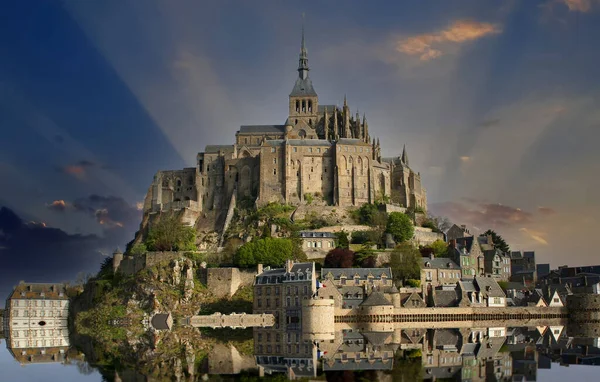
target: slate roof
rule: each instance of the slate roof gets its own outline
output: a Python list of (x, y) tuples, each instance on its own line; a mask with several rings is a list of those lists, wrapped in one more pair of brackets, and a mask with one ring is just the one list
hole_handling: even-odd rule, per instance
[(29, 299), (42, 297), (42, 293), (44, 298), (54, 300), (67, 300), (68, 298), (66, 294), (66, 285), (59, 283), (51, 284), (53, 283), (28, 283), (20, 282), (15, 288), (9, 297), (9, 299)]
[(391, 334), (391, 332), (367, 332), (363, 333), (363, 335), (368, 341), (370, 343), (374, 346), (384, 346), (387, 339)]
[(308, 77), (305, 79), (298, 77), (292, 90), (289, 96), (317, 96), (317, 94), (313, 87), (311, 79)]
[(506, 297), (506, 296), (497, 282), (494, 278), (490, 277), (475, 277), (475, 281), (479, 288), (480, 292), (490, 297)]
[(461, 341), (461, 337), (455, 330), (451, 329), (436, 329), (434, 335), (434, 340), (436, 347), (443, 346), (454, 345), (458, 349)]
[(330, 141), (323, 139), (290, 139), (286, 141), (288, 145), (295, 146), (324, 146), (329, 147), (333, 145)]
[(246, 134), (267, 133), (285, 133), (285, 125), (242, 125), (237, 133), (242, 134)]
[(386, 360), (378, 359), (368, 359), (362, 358), (358, 360), (350, 358), (348, 360), (344, 360), (336, 359), (332, 362), (323, 362), (323, 371), (350, 370), (392, 370), (393, 366), (393, 360), (391, 359)]
[(361, 279), (367, 279), (368, 275), (371, 274), (377, 279), (384, 275), (389, 279), (392, 275), (390, 267), (386, 268), (321, 268), (321, 278), (325, 279), (330, 272), (334, 279), (340, 279), (341, 276), (345, 276), (350, 279), (354, 278), (354, 276), (358, 274)]
[(333, 110), (338, 106), (334, 105), (319, 105), (318, 108), (318, 113), (324, 113), (326, 107), (328, 114), (333, 112)]
[(379, 292), (372, 292), (362, 304), (359, 305), (364, 306), (388, 306), (393, 305), (386, 298), (383, 293)]
[(301, 238), (334, 238), (336, 237), (334, 233), (330, 232), (324, 232), (304, 231), (300, 231), (300, 234), (299, 232)]
[(465, 248), (467, 252), (471, 252), (471, 251), (473, 244), (474, 237), (470, 236), (471, 237), (467, 237), (457, 238), (456, 241), (460, 248), (461, 247), (465, 247)]
[(476, 292), (477, 290), (477, 289), (472, 280), (463, 280), (461, 281), (463, 289), (466, 292)]
[(158, 313), (153, 316), (151, 320), (151, 323), (154, 328), (158, 330), (170, 330), (173, 323), (173, 321), (172, 317), (170, 313)]
[(349, 145), (370, 145), (370, 144), (363, 141), (364, 140), (353, 138), (339, 138), (337, 142), (338, 144)]
[(233, 152), (234, 146), (232, 145), (207, 145), (204, 152), (207, 153), (217, 153), (221, 151), (229, 152)]
[(457, 306), (460, 301), (459, 297), (457, 294), (456, 290), (436, 290), (433, 298), (435, 307), (452, 307)]
[(434, 258), (432, 259), (424, 257), (421, 259), (423, 268), (440, 269), (460, 269), (460, 267), (450, 259), (446, 258)]
[(279, 146), (283, 145), (285, 141), (282, 139), (276, 139), (272, 140), (264, 140), (264, 144), (267, 146)]

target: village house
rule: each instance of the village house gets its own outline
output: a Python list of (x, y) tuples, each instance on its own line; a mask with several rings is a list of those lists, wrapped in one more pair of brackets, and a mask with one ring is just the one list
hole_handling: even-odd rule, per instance
[(332, 232), (324, 232), (302, 231), (299, 234), (302, 241), (302, 249), (307, 255), (308, 259), (323, 258), (331, 250), (335, 248), (336, 235)]
[(461, 280), (459, 283), (459, 287), (462, 293), (461, 306), (488, 307), (507, 307), (506, 296), (502, 289), (494, 278), (490, 277), (476, 277), (472, 280)]
[(459, 238), (469, 237), (473, 236), (466, 227), (466, 225), (463, 225), (459, 226), (455, 224), (446, 232), (446, 239), (448, 243)]
[(511, 265), (511, 272), (510, 281), (520, 282), (526, 285), (535, 285), (537, 278), (535, 256), (535, 252), (531, 251), (527, 251), (523, 252), (519, 251), (510, 251)]
[(432, 255), (429, 257), (425, 257), (421, 258), (422, 265), (421, 272), (421, 285), (424, 291), (444, 285), (455, 285), (457, 281), (461, 279), (461, 270), (456, 263), (454, 263), (451, 259), (445, 258), (436, 258)]
[(511, 274), (511, 260), (509, 256), (498, 249), (494, 248), (492, 249), (484, 250), (484, 271), (486, 275), (490, 275), (498, 281), (509, 281)]
[(321, 280), (331, 279), (334, 285), (347, 286), (367, 286), (371, 288), (379, 289), (393, 286), (392, 285), (392, 277), (391, 268), (322, 268), (321, 273)]
[(449, 244), (450, 258), (459, 265), (462, 271), (462, 278), (471, 278), (485, 274), (484, 257), (483, 252), (480, 246), (480, 239), (472, 236), (453, 239)]

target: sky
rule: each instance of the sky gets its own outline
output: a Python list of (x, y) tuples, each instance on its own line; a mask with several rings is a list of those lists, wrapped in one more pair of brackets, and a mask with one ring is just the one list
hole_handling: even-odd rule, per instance
[(490, 227), (506, 238), (513, 250), (535, 250), (538, 262), (577, 265), (597, 264), (591, 239), (598, 230), (600, 203), (595, 196), (600, 184), (600, 152), (596, 148), (600, 137), (599, 74), (600, 1), (596, 0), (414, 1), (378, 3), (358, 1), (299, 2), (169, 1), (162, 0), (40, 1), (8, 1), (0, 14), (0, 258), (0, 299), (20, 280), (41, 281), (70, 280), (79, 272), (93, 272), (118, 245), (122, 250), (139, 226), (141, 203), (156, 171), (194, 166), (196, 154), (208, 144), (231, 144), (240, 124), (282, 124), (287, 116), (287, 98), (295, 82), (303, 13), (311, 78), (321, 103), (342, 105), (345, 94), (352, 111), (366, 113), (371, 134), (380, 138), (384, 157), (399, 155), (405, 143), (412, 168), (421, 173), (431, 212), (481, 233)]

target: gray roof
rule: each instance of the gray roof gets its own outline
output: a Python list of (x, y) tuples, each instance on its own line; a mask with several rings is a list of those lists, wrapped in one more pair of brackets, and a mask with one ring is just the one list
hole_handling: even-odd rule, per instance
[(324, 113), (326, 108), (328, 113), (332, 113), (333, 111), (337, 106), (335, 105), (319, 105), (318, 108), (318, 113)]
[(464, 343), (461, 349), (461, 355), (473, 355), (474, 357), (478, 345), (477, 343)]
[(358, 370), (362, 371), (367, 370), (393, 370), (393, 359), (389, 359), (384, 361), (381, 359), (370, 359), (362, 358), (359, 360), (353, 359), (347, 360), (336, 359), (332, 362), (323, 361), (323, 371), (349, 370)]
[(369, 145), (371, 144), (367, 143), (360, 139), (352, 138), (339, 138), (337, 142), (338, 144), (351, 145)]
[(218, 153), (219, 151), (232, 152), (234, 147), (233, 145), (207, 145), (205, 148), (205, 153)]
[(336, 237), (334, 233), (330, 232), (324, 232), (304, 231), (300, 231), (300, 234), (299, 232), (301, 238), (334, 238)]
[(434, 335), (434, 341), (436, 346), (453, 345), (458, 348), (462, 338), (456, 330), (452, 329), (436, 329)]
[(432, 259), (425, 257), (422, 258), (422, 264), (424, 268), (443, 269), (460, 269), (460, 267), (450, 259), (446, 258), (434, 258)]
[(158, 313), (153, 316), (151, 320), (151, 323), (154, 328), (158, 330), (170, 330), (172, 325), (173, 321), (172, 317), (170, 313)]
[(433, 298), (435, 307), (450, 307), (457, 306), (459, 302), (459, 298), (455, 290), (436, 290)]
[(330, 141), (323, 139), (290, 139), (286, 141), (288, 145), (295, 146), (325, 146), (329, 147), (333, 145)]
[(489, 297), (506, 297), (505, 293), (504, 293), (499, 285), (495, 279), (491, 277), (475, 277), (475, 281), (479, 287), (481, 293), (485, 293)]
[(284, 133), (285, 129), (285, 125), (242, 125), (237, 133), (244, 134), (269, 133)]
[(264, 140), (264, 144), (267, 146), (282, 146), (285, 141), (281, 139), (275, 139), (273, 140)]
[(385, 297), (383, 293), (379, 292), (372, 292), (367, 298), (361, 305), (362, 306), (387, 306), (392, 305)]
[(387, 339), (391, 334), (391, 332), (367, 332), (363, 333), (364, 336), (368, 341), (370, 343), (374, 346), (381, 346), (385, 345), (385, 342)]
[(290, 96), (317, 96), (317, 94), (313, 87), (311, 79), (308, 77), (305, 79), (298, 77), (291, 93), (290, 92)]
[(476, 292), (477, 290), (477, 289), (472, 280), (464, 280), (462, 281), (461, 281), (463, 288), (464, 291), (467, 292)]
[(391, 268), (321, 268), (321, 277), (322, 279), (326, 278), (327, 274), (331, 273), (334, 279), (338, 279), (342, 276), (346, 276), (348, 278), (354, 278), (354, 276), (358, 274), (361, 279), (367, 279), (368, 275), (372, 274), (375, 278), (379, 278), (384, 274), (387, 278), (391, 278)]

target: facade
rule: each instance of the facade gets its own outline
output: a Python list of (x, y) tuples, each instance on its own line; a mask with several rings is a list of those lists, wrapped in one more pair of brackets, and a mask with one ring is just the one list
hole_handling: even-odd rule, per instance
[(485, 265), (483, 252), (480, 244), (481, 240), (472, 236), (465, 236), (467, 237), (457, 238), (452, 240), (449, 245), (450, 249), (450, 257), (455, 263), (459, 265), (462, 271), (462, 278), (469, 278), (469, 279), (485, 274)]
[(321, 280), (331, 280), (335, 286), (345, 286), (366, 287), (378, 289), (384, 288), (392, 286), (392, 277), (391, 268), (321, 268)]
[(300, 237), (302, 240), (302, 249), (309, 259), (324, 257), (329, 251), (335, 248), (336, 235), (332, 232), (324, 232), (300, 231)]
[(428, 258), (422, 258), (421, 279), (421, 285), (424, 291), (427, 291), (440, 286), (449, 285), (455, 285), (461, 278), (461, 270), (459, 266), (451, 260), (447, 258), (436, 258), (432, 256)]
[(535, 252), (531, 251), (527, 251), (523, 252), (519, 251), (513, 251), (510, 253), (511, 263), (511, 274), (510, 281), (521, 282), (527, 285), (534, 285), (537, 281), (537, 269), (535, 259)]
[(307, 361), (313, 358), (314, 349), (310, 341), (302, 339), (302, 301), (311, 299), (316, 291), (316, 277), (314, 263), (294, 263), (288, 259), (285, 268), (278, 269), (265, 269), (255, 276), (254, 291), (253, 313), (258, 314), (265, 313), (274, 315), (276, 324), (271, 328), (254, 328), (254, 349), (257, 359), (262, 359), (276, 354), (286, 358), (303, 359)]
[(160, 171), (156, 174), (144, 202), (144, 214), (173, 210), (184, 211), (184, 218), (191, 224), (196, 216), (226, 212), (235, 201), (247, 200), (261, 205), (271, 202), (302, 204), (309, 195), (320, 203), (345, 207), (359, 205), (388, 197), (399, 206), (427, 209), (427, 199), (420, 175), (410, 168), (406, 148), (399, 157), (382, 158), (379, 140), (372, 137), (366, 117), (352, 114), (346, 98), (342, 107), (321, 103), (310, 78), (307, 54), (303, 36), (299, 61), (298, 75), (288, 100), (288, 118), (283, 124), (241, 126), (235, 136), (235, 143), (228, 145), (210, 145), (197, 155), (195, 167), (180, 170)]
[(484, 251), (484, 271), (486, 275), (490, 275), (498, 281), (509, 281), (511, 273), (511, 261), (510, 256), (495, 248)]
[(66, 295), (66, 287), (62, 284), (49, 284), (27, 283), (21, 282), (13, 291), (7, 300), (5, 314), (5, 324), (7, 340), (7, 346), (14, 357), (23, 363), (46, 362), (62, 362), (65, 358), (65, 354), (69, 347), (68, 324), (69, 299)]

